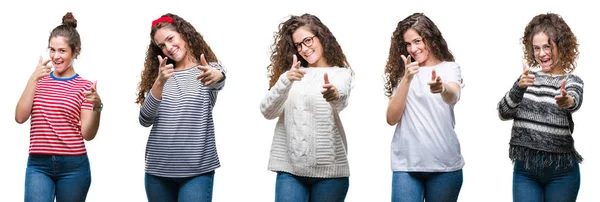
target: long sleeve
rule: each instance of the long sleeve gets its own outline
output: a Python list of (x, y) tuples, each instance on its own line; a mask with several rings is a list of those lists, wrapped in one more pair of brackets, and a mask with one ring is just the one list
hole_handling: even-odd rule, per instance
[(583, 101), (583, 90), (584, 84), (581, 78), (577, 76), (573, 75), (569, 75), (567, 78), (567, 83), (565, 87), (568, 95), (573, 97), (574, 99), (574, 105), (566, 109), (568, 110), (568, 111), (572, 113), (576, 111), (580, 108)]
[(293, 82), (289, 81), (286, 76), (287, 72), (283, 73), (285, 74), (281, 74), (277, 82), (270, 90), (261, 102), (260, 107), (262, 113), (265, 118), (270, 120), (275, 118), (279, 116), (283, 111), (285, 102), (288, 96), (288, 94), (292, 86)]
[(509, 120), (513, 119), (518, 107), (524, 96), (524, 94), (526, 90), (526, 88), (522, 88), (518, 86), (518, 79), (517, 81), (509, 91), (500, 101), (497, 106), (498, 112), (499, 112), (499, 116), (501, 120)]
[(155, 121), (158, 113), (158, 109), (160, 105), (161, 101), (155, 98), (154, 97), (151, 93), (151, 91), (148, 91), (146, 98), (140, 110), (139, 119), (140, 124), (145, 127), (148, 127), (154, 124)]
[(352, 77), (349, 70), (347, 69), (341, 69), (341, 71), (337, 74), (333, 80), (333, 85), (338, 89), (340, 96), (338, 100), (331, 102), (332, 104), (338, 112), (342, 111), (343, 109), (347, 107), (350, 95), (352, 88)]
[[(226, 77), (224, 77), (224, 78), (222, 81), (211, 84), (213, 85), (208, 86), (210, 91), (211, 90), (214, 91), (218, 91), (222, 90), (225, 84)], [(226, 72), (226, 68), (220, 63), (222, 62), (210, 62), (209, 65), (218, 70), (225, 76), (227, 71)], [(211, 96), (215, 95), (214, 97), (216, 97), (216, 92), (211, 92)], [(212, 96), (211, 99), (212, 101)]]

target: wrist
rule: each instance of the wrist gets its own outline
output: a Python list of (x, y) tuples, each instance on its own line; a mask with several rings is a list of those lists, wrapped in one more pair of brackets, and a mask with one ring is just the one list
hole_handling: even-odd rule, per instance
[(101, 104), (94, 104), (94, 105), (92, 110), (97, 112), (101, 112), (103, 108), (103, 103), (99, 103)]

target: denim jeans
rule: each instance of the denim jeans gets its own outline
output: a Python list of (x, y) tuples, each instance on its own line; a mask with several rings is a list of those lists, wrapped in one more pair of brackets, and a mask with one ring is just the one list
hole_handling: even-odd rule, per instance
[(456, 202), (463, 182), (462, 168), (461, 170), (450, 172), (407, 172), (397, 171), (393, 172), (392, 187), (392, 202), (422, 202), (425, 200), (435, 202)]
[(344, 202), (349, 186), (349, 177), (335, 178), (322, 178), (302, 177), (283, 172), (277, 172), (276, 181), (275, 202)]
[(199, 202), (203, 201), (208, 202), (212, 201), (212, 194), (215, 170), (210, 172), (191, 177), (177, 178), (160, 177), (145, 173), (145, 184), (146, 194), (149, 202)]
[(30, 154), (28, 158), (25, 181), (25, 202), (53, 202), (55, 198), (57, 202), (80, 202), (85, 201), (91, 182), (91, 175), (89, 161), (86, 154), (78, 156), (62, 156), (48, 155)]
[(576, 201), (580, 184), (580, 174), (578, 162), (573, 162), (573, 166), (557, 168), (554, 163), (549, 166), (545, 167), (541, 170), (528, 170), (524, 168), (524, 163), (521, 161), (515, 161), (513, 175), (513, 202), (572, 202)]

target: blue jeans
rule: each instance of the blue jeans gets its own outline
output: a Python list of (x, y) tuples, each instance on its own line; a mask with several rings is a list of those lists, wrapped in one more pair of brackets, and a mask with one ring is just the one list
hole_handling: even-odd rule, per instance
[(149, 202), (197, 202), (204, 201), (208, 202), (212, 201), (212, 194), (215, 170), (210, 172), (191, 177), (177, 178), (160, 177), (145, 173), (145, 186), (147, 197)]
[(463, 182), (462, 168), (461, 170), (450, 172), (407, 172), (397, 171), (393, 172), (392, 187), (392, 202), (422, 202), (425, 200), (435, 202), (456, 202)]
[(525, 169), (523, 161), (515, 161), (513, 175), (513, 201), (518, 202), (572, 202), (576, 201), (580, 184), (580, 174), (578, 162), (573, 162), (573, 166), (567, 167), (556, 168), (556, 164), (552, 164), (538, 171)]
[(276, 179), (275, 201), (280, 202), (344, 202), (349, 186), (349, 177), (335, 178), (322, 178), (302, 177), (283, 172), (278, 172)]
[(89, 161), (86, 154), (78, 156), (62, 156), (46, 155), (30, 154), (28, 158), (25, 181), (25, 202), (53, 202), (55, 198), (57, 202), (78, 202), (85, 201), (91, 182), (91, 175)]

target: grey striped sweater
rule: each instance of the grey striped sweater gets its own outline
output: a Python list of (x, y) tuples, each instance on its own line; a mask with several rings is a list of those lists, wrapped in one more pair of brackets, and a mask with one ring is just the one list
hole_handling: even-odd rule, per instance
[[(141, 125), (145, 127), (152, 126), (146, 148), (145, 158), (146, 162), (145, 171), (149, 174), (164, 177), (189, 177), (213, 171), (220, 166), (215, 143), (214, 126), (212, 112), (218, 93), (224, 86), (225, 80), (210, 86), (203, 86), (196, 76), (202, 72), (195, 67), (189, 69), (176, 71), (166, 82), (163, 89), (162, 100), (157, 99), (148, 92), (140, 111), (139, 120)], [(214, 67), (222, 68), (220, 63), (209, 63)]]
[[(581, 106), (583, 99), (583, 88), (584, 84), (581, 78), (573, 74), (561, 75), (552, 75), (541, 72), (532, 72), (531, 74), (535, 75), (534, 85), (526, 88), (521, 88), (517, 85), (518, 79), (508, 93), (502, 98), (497, 107), (499, 114), (501, 120), (513, 120), (512, 133), (510, 143), (509, 156), (513, 161), (517, 160), (524, 161), (526, 169), (539, 169), (554, 163), (558, 166), (569, 166), (576, 162), (581, 162), (582, 158), (574, 148), (574, 140), (572, 136), (574, 129), (574, 124), (571, 114), (578, 110)], [(560, 94), (560, 89), (561, 81), (567, 76), (566, 89), (567, 93), (574, 98), (574, 105), (565, 109), (559, 108), (555, 101), (554, 97)]]

